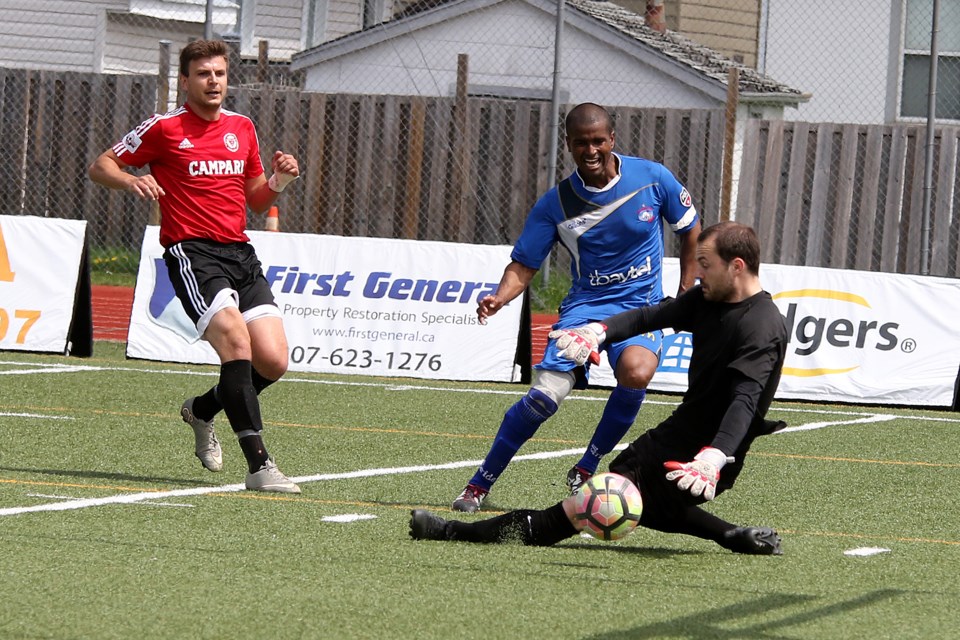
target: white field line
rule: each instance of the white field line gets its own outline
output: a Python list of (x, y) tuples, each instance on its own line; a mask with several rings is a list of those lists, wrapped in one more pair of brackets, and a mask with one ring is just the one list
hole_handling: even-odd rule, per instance
[[(47, 511), (62, 511), (117, 504), (131, 504), (177, 497), (197, 496), (218, 493), (238, 492), (245, 490), (245, 484), (232, 484), (230, 485), (203, 487), (157, 492), (145, 492), (110, 496), (99, 498), (81, 499), (23, 507), (15, 507), (0, 509), (0, 517)], [(347, 472), (309, 475), (291, 478), (296, 484), (419, 473), (431, 471), (478, 467), (484, 460), (465, 460), (433, 465), (423, 465), (359, 470)], [(879, 414), (873, 416), (854, 420), (830, 422), (818, 422), (785, 429), (773, 435), (777, 435), (790, 431), (797, 431), (824, 428), (828, 426), (880, 422), (894, 419), (898, 416)], [(582, 455), (582, 448), (560, 450), (518, 455), (514, 457), (513, 461), (540, 460)], [(621, 443), (613, 450), (621, 450), (627, 447), (627, 443)]]
[(800, 431), (812, 430), (824, 428), (830, 426), (861, 424), (885, 422), (897, 419), (901, 416), (886, 414), (875, 414), (855, 419), (839, 421), (819, 422), (815, 422), (782, 429), (777, 434)]
[[(66, 502), (0, 509), (0, 517), (46, 511), (61, 511), (116, 504), (131, 504), (154, 501), (159, 499), (244, 491), (245, 484), (213, 486), (158, 492), (154, 491), (87, 499), (79, 499)], [(959, 423), (960, 419), (886, 414), (858, 411), (782, 408), (777, 407), (779, 411), (824, 415), (861, 416), (852, 420), (825, 421), (809, 423), (786, 428), (776, 434), (817, 429), (834, 426), (884, 422), (900, 418), (907, 419)], [(319, 474), (292, 478), (293, 482), (304, 483), (405, 474), (436, 470), (448, 470), (479, 466), (483, 460), (466, 460), (435, 465), (424, 465), (364, 470), (332, 474)], [(282, 381), (312, 384), (373, 387), (396, 391), (429, 391), (491, 394), (520, 396), (521, 392), (497, 390), (482, 390), (385, 383), (313, 380), (286, 377)], [(69, 367), (54, 365), (37, 369), (36, 373), (58, 373), (82, 371), (127, 371), (164, 374), (218, 376), (217, 372), (198, 372), (121, 367)], [(513, 460), (541, 460), (582, 454), (582, 448), (518, 455)], [(569, 400), (606, 401), (605, 398), (570, 396)], [(651, 404), (675, 406), (677, 402), (647, 401)], [(0, 365), (21, 363), (0, 361)], [(622, 444), (614, 449), (621, 450), (628, 445)]]
[[(85, 499), (72, 500), (65, 502), (41, 504), (28, 507), (15, 507), (0, 509), (0, 517), (47, 511), (63, 511), (115, 504), (129, 504), (178, 497), (184, 497), (220, 493), (238, 492), (245, 490), (245, 484), (233, 484), (229, 485), (204, 487), (165, 491), (154, 491)], [(436, 470), (447, 470), (479, 466), (483, 460), (466, 460), (435, 465), (421, 465), (405, 467), (382, 468), (329, 474), (319, 474), (290, 478), (298, 484), (304, 483), (418, 473)], [(582, 448), (515, 456), (514, 460), (526, 460), (547, 459), (582, 454)], [(625, 444), (617, 448), (625, 448)]]
[(33, 418), (56, 420), (75, 420), (75, 418), (70, 416), (65, 416), (49, 415), (28, 413), (0, 412), (0, 417), (10, 417)]

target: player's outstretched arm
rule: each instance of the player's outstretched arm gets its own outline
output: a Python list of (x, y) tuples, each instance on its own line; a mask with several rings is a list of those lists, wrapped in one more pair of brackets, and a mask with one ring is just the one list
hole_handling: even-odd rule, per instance
[(166, 194), (150, 173), (140, 176), (136, 176), (126, 171), (127, 165), (121, 161), (112, 149), (108, 149), (97, 158), (88, 169), (88, 176), (95, 182), (107, 188), (130, 191), (142, 199), (154, 201)]
[(537, 271), (513, 260), (506, 268), (497, 289), (494, 294), (485, 296), (479, 300), (477, 311), (480, 324), (486, 324), (487, 318), (493, 316), (504, 306), (521, 294), (529, 285)]

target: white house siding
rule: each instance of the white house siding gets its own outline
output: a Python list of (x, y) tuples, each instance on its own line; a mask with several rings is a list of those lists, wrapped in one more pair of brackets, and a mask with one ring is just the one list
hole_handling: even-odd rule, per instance
[[(552, 87), (554, 22), (552, 17), (525, 3), (507, 2), (437, 25), (431, 26), (310, 67), (306, 71), (305, 87), (308, 91), (437, 96), (450, 96), (454, 93), (458, 53), (469, 55), (469, 84), (473, 86), (520, 88), (548, 95)], [(717, 107), (718, 102), (645, 65), (642, 61), (623, 53), (606, 43), (568, 26), (565, 30), (562, 63), (562, 89), (572, 102), (591, 101), (614, 105), (697, 108)]]
[[(796, 109), (785, 110), (785, 117), (791, 120), (875, 124), (884, 124), (888, 85), (897, 82), (899, 62), (888, 55), (891, 38), (891, 2), (877, 2), (868, 12), (862, 0), (770, 0), (765, 52), (758, 70), (800, 90), (812, 93), (812, 100)], [(898, 41), (898, 26), (892, 35)]]
[[(739, 57), (746, 66), (756, 67), (757, 32), (759, 13), (757, 4), (738, 0), (711, 0), (707, 2), (699, 1), (687, 1), (676, 3), (679, 14), (675, 29), (690, 38), (731, 58)], [(671, 8), (668, 3), (668, 16)]]
[(269, 44), (269, 56), (271, 60), (289, 60), (291, 55), (302, 50), (302, 31), (304, 24), (304, 0), (256, 0), (254, 14), (255, 22), (250, 37), (243, 42), (241, 51), (244, 56), (257, 56), (259, 49), (259, 41), (266, 40)]
[(0, 5), (0, 66), (10, 67), (88, 72), (95, 69), (95, 46), (98, 36), (98, 30), (103, 28), (103, 9), (118, 7), (122, 8), (126, 6), (125, 0), (92, 2), (84, 0), (4, 0)]
[(150, 20), (137, 23), (125, 16), (110, 15), (108, 19), (108, 29), (104, 45), (103, 60), (103, 72), (108, 73), (154, 74), (159, 70), (160, 41), (165, 40), (170, 41), (170, 61), (171, 82), (175, 81), (178, 71), (178, 60), (180, 49), (192, 39), (203, 37), (203, 24)]
[(360, 30), (362, 26), (361, 1), (353, 0), (330, 0), (326, 3), (327, 11), (326, 32), (324, 38), (326, 42)]

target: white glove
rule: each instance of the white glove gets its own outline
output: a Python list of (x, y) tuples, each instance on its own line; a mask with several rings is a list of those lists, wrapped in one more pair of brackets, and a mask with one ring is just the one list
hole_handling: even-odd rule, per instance
[(665, 478), (670, 481), (677, 480), (677, 487), (682, 491), (689, 490), (693, 496), (702, 496), (708, 501), (714, 499), (717, 485), (721, 470), (725, 464), (734, 462), (734, 458), (726, 456), (721, 450), (711, 447), (705, 447), (695, 456), (693, 461), (686, 463), (671, 461), (664, 462), (664, 467), (669, 470)]
[(558, 353), (562, 358), (573, 361), (578, 365), (584, 365), (588, 360), (595, 364), (599, 364), (600, 358), (597, 347), (605, 340), (607, 327), (601, 323), (594, 322), (583, 326), (570, 329), (560, 329), (552, 331), (548, 334), (548, 338), (556, 341)]
[(277, 193), (281, 193), (287, 185), (296, 180), (298, 176), (285, 173), (274, 173), (267, 182), (270, 189)]

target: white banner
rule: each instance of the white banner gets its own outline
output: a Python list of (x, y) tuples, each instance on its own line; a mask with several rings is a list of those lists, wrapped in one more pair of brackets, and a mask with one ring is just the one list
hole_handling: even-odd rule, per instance
[[(960, 281), (955, 279), (766, 264), (761, 266), (761, 284), (771, 294), (785, 318), (790, 338), (783, 374), (777, 395), (781, 399), (795, 399), (873, 404), (895, 404), (944, 407), (952, 406), (960, 361), (960, 335), (954, 322), (960, 315)], [(692, 348), (689, 334), (683, 333), (665, 337), (662, 362), (649, 388), (664, 391), (685, 391), (686, 373)], [(678, 260), (667, 258), (664, 271), (664, 292), (675, 294), (679, 276)], [(604, 356), (602, 367), (591, 373), (591, 383), (610, 387), (616, 382)]]
[(83, 221), (27, 216), (0, 216), (0, 350), (14, 350), (65, 353), (68, 349), (68, 337), (74, 312), (79, 274), (87, 222)]
[[(290, 370), (460, 380), (513, 381), (521, 307), (519, 299), (481, 326), (476, 319), (477, 298), (495, 291), (512, 247), (248, 231), (283, 316), (290, 352)], [(162, 257), (163, 250), (158, 241), (158, 226), (146, 227), (127, 344), (128, 357), (167, 361), (218, 364), (216, 353), (199, 336), (173, 292)]]

